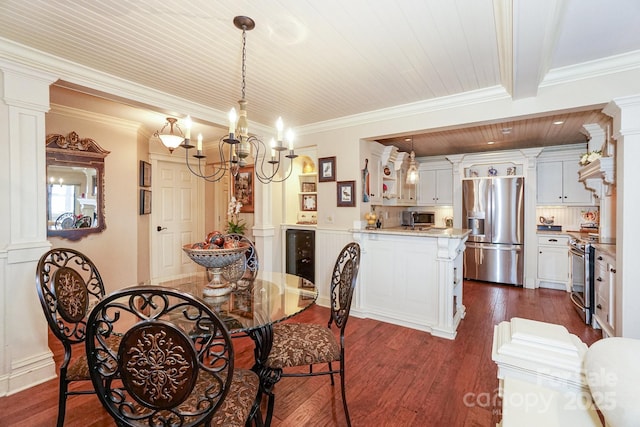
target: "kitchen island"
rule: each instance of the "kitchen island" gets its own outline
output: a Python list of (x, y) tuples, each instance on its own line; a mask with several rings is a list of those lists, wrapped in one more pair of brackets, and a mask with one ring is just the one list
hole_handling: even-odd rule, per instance
[(428, 332), (435, 336), (451, 339), (455, 338), (458, 325), (465, 314), (463, 302), (462, 272), (463, 254), (470, 230), (463, 229), (430, 227), (411, 229), (398, 227), (383, 229), (352, 229), (355, 240), (361, 245), (362, 253), (354, 312), (362, 316)]

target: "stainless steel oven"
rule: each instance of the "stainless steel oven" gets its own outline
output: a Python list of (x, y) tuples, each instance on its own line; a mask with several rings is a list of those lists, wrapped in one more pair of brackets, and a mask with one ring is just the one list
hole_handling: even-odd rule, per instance
[(591, 324), (593, 312), (594, 300), (594, 283), (593, 279), (594, 271), (594, 248), (589, 242), (575, 238), (569, 239), (571, 274), (571, 300), (578, 312), (582, 317), (586, 324)]

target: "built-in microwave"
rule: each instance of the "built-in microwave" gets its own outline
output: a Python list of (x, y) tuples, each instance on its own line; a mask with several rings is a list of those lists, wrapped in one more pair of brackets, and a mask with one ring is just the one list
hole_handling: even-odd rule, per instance
[(413, 211), (403, 211), (401, 225), (410, 227), (421, 226), (433, 226), (435, 223), (435, 212)]

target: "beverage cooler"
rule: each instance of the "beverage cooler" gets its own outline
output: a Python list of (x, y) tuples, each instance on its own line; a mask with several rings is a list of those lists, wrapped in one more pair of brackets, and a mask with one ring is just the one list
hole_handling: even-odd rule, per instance
[(286, 232), (286, 273), (297, 275), (315, 283), (315, 231), (309, 230), (288, 229)]

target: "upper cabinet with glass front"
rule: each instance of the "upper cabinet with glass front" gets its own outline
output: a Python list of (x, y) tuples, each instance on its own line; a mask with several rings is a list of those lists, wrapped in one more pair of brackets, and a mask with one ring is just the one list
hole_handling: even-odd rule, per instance
[(89, 234), (102, 232), (106, 227), (104, 216), (104, 159), (110, 153), (103, 149), (93, 140), (88, 138), (80, 139), (76, 132), (72, 132), (66, 136), (56, 134), (48, 135), (46, 142), (47, 168), (47, 235), (61, 237), (73, 240), (78, 240)]

